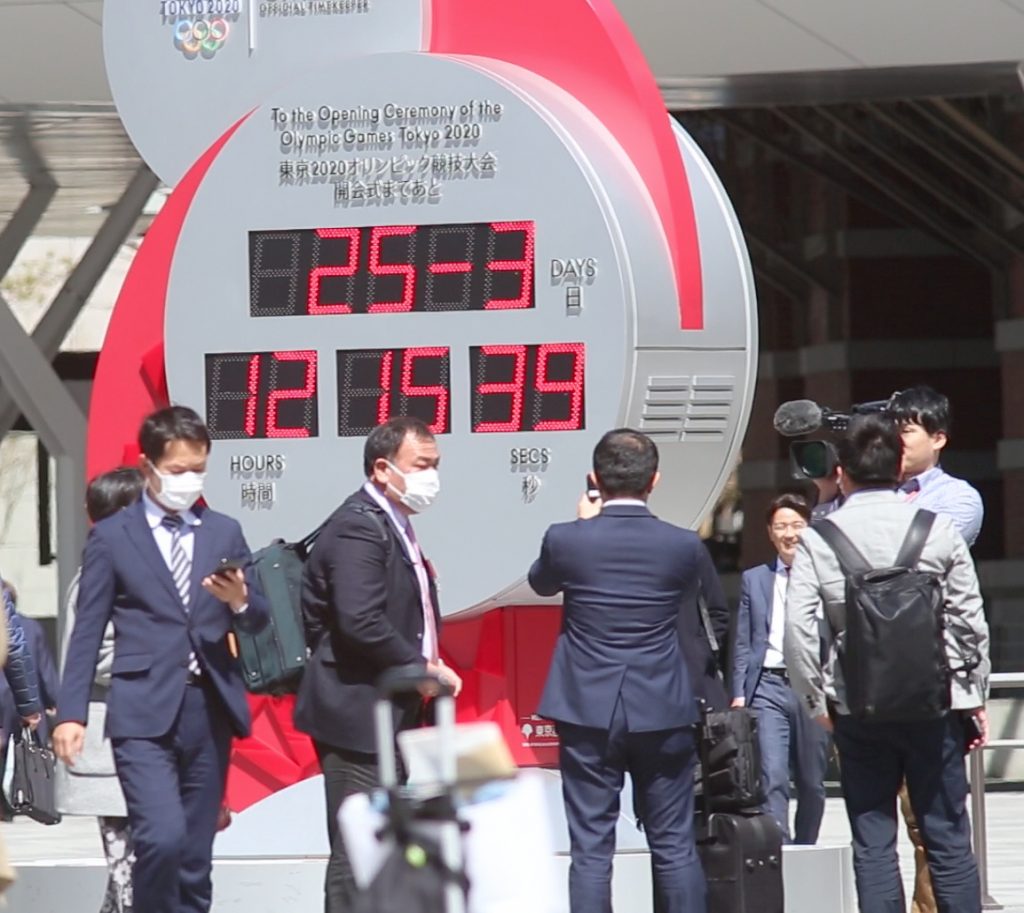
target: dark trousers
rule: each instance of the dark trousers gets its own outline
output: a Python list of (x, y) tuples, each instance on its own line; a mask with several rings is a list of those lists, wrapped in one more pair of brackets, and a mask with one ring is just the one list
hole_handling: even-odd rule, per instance
[(378, 785), (379, 779), (376, 755), (350, 751), (318, 742), (314, 742), (324, 776), (327, 813), (327, 826), (331, 851), (325, 879), (325, 913), (348, 913), (352, 906), (356, 890), (352, 869), (338, 823), (338, 812), (344, 799), (353, 794), (366, 791)]
[(132, 874), (134, 898), (133, 908), (141, 913), (207, 913), (212, 901), (211, 867), (212, 847), (225, 787), (232, 731), (218, 696), (204, 686), (188, 686), (172, 729), (159, 739), (133, 738), (112, 740), (115, 764), (125, 796), (136, 858)]
[[(827, 767), (828, 733), (810, 718), (802, 703), (782, 676), (765, 671), (761, 675), (750, 705), (758, 720), (758, 733), (767, 798), (762, 809), (777, 821), (787, 842), (809, 845), (816, 843), (825, 807), (825, 792), (824, 779)], [(791, 770), (796, 790), (796, 812), (792, 840), (789, 824), (789, 807)]]
[(694, 841), (693, 774), (695, 758), (695, 739), (692, 727), (650, 732), (629, 732), (621, 702), (617, 705), (609, 730), (558, 723), (560, 765), (571, 846), (569, 885), (571, 913), (611, 913), (611, 881), (616, 829), (625, 771), (629, 772), (644, 815), (644, 826), (651, 852), (652, 874), (656, 888), (658, 909), (668, 913), (703, 913), (706, 909), (706, 885)]
[(980, 913), (981, 906), (978, 874), (971, 847), (971, 834), (966, 802), (968, 790), (963, 753), (963, 728), (956, 712), (937, 720), (911, 723), (864, 723), (840, 714), (835, 722), (835, 740), (839, 753), (842, 785), (853, 837), (855, 875), (861, 913), (904, 913), (906, 906), (895, 846), (897, 837), (897, 792), (905, 775), (909, 795), (927, 850), (939, 913)]

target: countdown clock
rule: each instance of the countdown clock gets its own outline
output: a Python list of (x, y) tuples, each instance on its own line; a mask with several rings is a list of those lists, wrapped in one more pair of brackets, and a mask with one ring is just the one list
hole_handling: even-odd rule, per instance
[[(443, 485), (439, 504), (416, 524), (441, 576), (442, 606), (447, 615), (533, 597), (521, 583), (547, 524), (571, 517), (595, 441), (607, 429), (627, 424), (647, 431), (661, 447), (663, 480), (656, 508), (684, 525), (698, 522), (723, 483), (745, 423), (752, 385), (753, 300), (749, 275), (730, 209), (695, 149), (679, 134), (682, 154), (694, 160), (702, 251), (722, 275), (705, 278), (705, 326), (699, 333), (683, 330), (667, 239), (640, 176), (604, 125), (559, 87), (507, 63), (437, 55), (397, 53), (349, 58), (270, 96), (227, 138), (206, 171), (181, 226), (169, 279), (164, 340), (170, 396), (204, 411), (214, 440), (206, 488), (211, 503), (240, 517), (252, 545), (307, 534), (362, 480), (362, 439), (377, 423), (396, 413), (420, 416), (438, 437)], [(331, 138), (340, 119), (364, 121), (356, 142), (312, 155), (294, 155), (295, 135)]]

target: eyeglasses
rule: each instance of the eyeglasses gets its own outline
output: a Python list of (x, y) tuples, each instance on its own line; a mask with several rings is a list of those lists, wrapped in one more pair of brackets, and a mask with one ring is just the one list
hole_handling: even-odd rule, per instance
[(807, 528), (807, 522), (802, 521), (794, 521), (787, 523), (774, 523), (769, 527), (773, 533), (782, 534), (789, 530), (793, 530), (795, 532), (799, 532)]

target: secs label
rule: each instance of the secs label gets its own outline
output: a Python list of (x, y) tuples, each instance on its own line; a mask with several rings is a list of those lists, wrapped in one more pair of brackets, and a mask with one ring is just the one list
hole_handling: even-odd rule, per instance
[(547, 447), (534, 448), (523, 447), (521, 448), (511, 448), (510, 453), (510, 464), (513, 469), (522, 467), (537, 468), (544, 468), (551, 462), (551, 449)]

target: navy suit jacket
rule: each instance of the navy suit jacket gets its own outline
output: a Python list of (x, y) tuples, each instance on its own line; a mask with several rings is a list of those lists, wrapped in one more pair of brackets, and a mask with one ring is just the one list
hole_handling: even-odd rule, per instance
[[(367, 754), (376, 754), (373, 710), (377, 697), (376, 682), (388, 669), (408, 665), (425, 665), (422, 649), (424, 614), (417, 574), (393, 525), (379, 505), (361, 488), (336, 509), (320, 534), (304, 572), (302, 603), (307, 642), (313, 652), (299, 687), (294, 716), (296, 727), (323, 744)], [(399, 702), (403, 712), (396, 714), (396, 728), (403, 729), (415, 724), (421, 701), (416, 698)], [(431, 597), (438, 633), (441, 627), (436, 588), (430, 572)]]
[(6, 588), (1, 588), (0, 599), (3, 608), (4, 618), (1, 623), (6, 623), (8, 638), (8, 650), (6, 662), (2, 664), (4, 676), (12, 694), (20, 718), (43, 710), (38, 688), (36, 666), (24, 630), (21, 617), (17, 614), (13, 600)]
[(608, 730), (617, 701), (621, 698), (630, 732), (665, 730), (695, 724), (698, 712), (678, 634), (678, 614), (695, 606), (703, 545), (697, 534), (660, 521), (644, 506), (611, 505), (593, 519), (553, 525), (546, 533), (540, 555), (529, 572), (529, 583), (539, 595), (563, 594), (563, 621), (538, 712), (551, 720)]
[(775, 574), (775, 561), (746, 570), (742, 576), (741, 594), (738, 612), (731, 680), (731, 697), (743, 697), (749, 705), (761, 676), (768, 642), (774, 596)]
[[(52, 708), (56, 706), (59, 684), (59, 678), (52, 654), (46, 642), (45, 633), (42, 626), (36, 619), (25, 616), (19, 616), (27, 647), (35, 662), (35, 676), (40, 702), (44, 708)], [(0, 676), (0, 726), (9, 733), (17, 732), (21, 725), (21, 718), (14, 695), (5, 677)], [(45, 742), (48, 735), (48, 718), (43, 714), (39, 728), (40, 737)]]
[(233, 624), (245, 630), (259, 630), (267, 621), (267, 604), (252, 575), (248, 575), (249, 603), (247, 611), (236, 617), (227, 606), (201, 588), (201, 580), (215, 569), (221, 559), (249, 559), (250, 553), (237, 520), (198, 505), (193, 510), (202, 520), (195, 528), (190, 600), (187, 612), (150, 528), (142, 500), (93, 526), (84, 551), (75, 626), (69, 643), (58, 707), (58, 721), (85, 722), (100, 647), (108, 620), (113, 620), (115, 636), (106, 728), (110, 738), (159, 738), (171, 730), (184, 697), (189, 653), (194, 651), (210, 684), (220, 697), (235, 734), (249, 735), (250, 715), (238, 662), (229, 652), (227, 635)]

